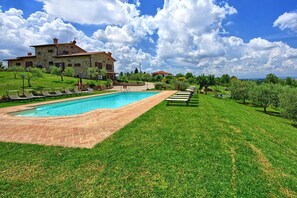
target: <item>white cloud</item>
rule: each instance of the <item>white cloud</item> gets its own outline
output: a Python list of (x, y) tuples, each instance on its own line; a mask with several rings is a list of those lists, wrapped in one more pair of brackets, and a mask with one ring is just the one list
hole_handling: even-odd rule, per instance
[(56, 17), (61, 18), (67, 21), (82, 24), (110, 24), (121, 25), (125, 24), (130, 21), (135, 17), (139, 15), (139, 11), (137, 9), (137, 5), (127, 3), (127, 1), (113, 0), (62, 0), (38, 0), (44, 3), (44, 7), (43, 8), (47, 13)]
[(297, 12), (291, 12), (289, 13), (285, 12), (285, 13), (278, 17), (279, 18), (275, 21), (273, 26), (275, 27), (279, 27), (281, 30), (288, 29), (293, 30), (291, 31), (297, 32)]
[[(110, 10), (118, 6), (122, 17), (114, 16), (105, 17), (102, 13), (93, 13), (105, 0), (100, 1), (90, 0), (90, 4), (82, 1), (71, 1), (43, 0), (45, 12), (36, 12), (24, 19), (22, 10), (12, 9), (5, 12), (0, 11), (0, 59), (23, 55), (30, 50), (29, 45), (51, 43), (54, 37), (58, 37), (60, 42), (68, 42), (76, 38), (79, 46), (89, 51), (111, 51), (116, 61), (116, 71), (132, 71), (141, 64), (143, 71), (167, 70), (173, 73), (183, 73), (188, 70), (196, 74), (204, 73), (220, 75), (226, 73), (240, 77), (262, 77), (269, 73), (274, 73), (280, 76), (289, 76), (297, 72), (297, 49), (293, 48), (282, 42), (273, 42), (260, 38), (255, 38), (246, 43), (241, 38), (225, 34), (224, 24), (228, 24), (228, 16), (237, 13), (236, 9), (226, 4), (218, 5), (212, 0), (165, 0), (163, 8), (159, 9), (155, 16), (140, 15), (137, 9), (140, 4), (138, 0), (133, 4), (128, 4), (126, 0), (113, 0), (109, 1)], [(64, 21), (73, 21), (77, 23), (98, 24), (106, 23), (105, 28), (101, 28), (94, 32), (92, 36), (88, 36), (82, 31), (75, 28), (72, 24)], [(294, 25), (289, 24), (289, 20), (276, 20), (275, 25), (281, 28), (289, 28), (294, 31)], [(59, 8), (55, 14), (52, 9), (62, 5), (67, 8), (81, 5), (82, 9), (63, 9), (64, 13)], [(72, 10), (76, 16), (72, 16), (67, 10)], [(86, 14), (86, 9), (90, 9), (90, 15)], [(157, 52), (150, 54), (151, 48)], [(142, 47), (145, 42), (149, 47)], [(88, 5), (83, 6), (81, 2)], [(94, 6), (94, 2), (99, 3)]]

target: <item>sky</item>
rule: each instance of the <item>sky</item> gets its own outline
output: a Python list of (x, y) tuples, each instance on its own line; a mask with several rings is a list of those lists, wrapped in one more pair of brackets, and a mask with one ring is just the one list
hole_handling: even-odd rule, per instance
[(52, 43), (54, 38), (58, 38), (60, 43), (76, 40), (78, 45), (88, 51), (110, 51), (116, 60), (115, 67), (116, 72), (122, 72), (132, 71), (136, 68), (151, 73), (160, 69), (174, 74), (190, 72), (196, 75), (203, 74), (212, 74), (219, 76), (226, 73), (241, 78), (261, 78), (272, 72), (280, 77), (297, 77), (297, 0), (170, 0), (29, 0), (0, 0), (0, 60), (22, 56), (34, 51), (31, 45), (45, 44)]

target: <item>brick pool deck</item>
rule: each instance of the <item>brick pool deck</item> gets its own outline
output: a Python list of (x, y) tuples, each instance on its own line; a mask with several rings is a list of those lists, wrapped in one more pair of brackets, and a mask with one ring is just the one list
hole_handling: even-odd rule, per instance
[[(105, 109), (95, 110), (84, 114), (72, 116), (58, 117), (35, 118), (14, 116), (9, 113), (28, 109), (38, 105), (52, 103), (58, 101), (44, 102), (36, 104), (29, 104), (11, 107), (3, 108), (0, 109), (0, 141), (4, 142), (27, 143), (32, 144), (51, 145), (69, 147), (91, 148), (95, 145), (111, 135), (153, 107), (161, 102), (166, 98), (173, 94), (176, 91), (165, 91), (151, 97), (131, 104), (117, 109)], [(83, 98), (92, 96), (86, 96), (81, 98)], [(76, 98), (68, 99), (67, 100), (71, 100)]]

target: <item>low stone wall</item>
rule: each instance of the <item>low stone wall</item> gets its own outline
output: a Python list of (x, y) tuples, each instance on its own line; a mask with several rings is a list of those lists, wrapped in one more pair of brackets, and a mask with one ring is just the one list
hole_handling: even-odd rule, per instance
[(141, 86), (145, 85), (145, 82), (131, 82), (127, 83), (119, 82), (114, 82), (113, 84), (116, 86)]

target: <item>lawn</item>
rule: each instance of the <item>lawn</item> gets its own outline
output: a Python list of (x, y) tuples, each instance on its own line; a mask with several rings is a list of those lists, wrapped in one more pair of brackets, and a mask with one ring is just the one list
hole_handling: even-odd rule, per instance
[(78, 196), (91, 197), (155, 197), (264, 197), (297, 197), (297, 129), (287, 120), (274, 115), (265, 114), (257, 108), (243, 105), (227, 99), (217, 99), (211, 96), (200, 95), (198, 104), (189, 106), (167, 106), (164, 101), (92, 149), (79, 149), (8, 143), (0, 143), (0, 197), (13, 197), (17, 196), (26, 197), (74, 197)]
[[(57, 89), (68, 88), (72, 88), (77, 85), (78, 81), (78, 78), (64, 76), (64, 80), (62, 82), (60, 76), (57, 76), (49, 74), (43, 73), (43, 78), (40, 78), (31, 80), (32, 87), (28, 87), (28, 84), (26, 78), (24, 82), (25, 88), (26, 89), (31, 89), (40, 90), (44, 88)], [(6, 95), (6, 90), (17, 90), (21, 91), (22, 89), (23, 81), (20, 75), (21, 74), (26, 72), (19, 72), (16, 79), (14, 79), (14, 73), (12, 72), (7, 72), (1, 71), (0, 74), (0, 99), (2, 95)], [(83, 83), (85, 83), (89, 80), (83, 80)], [(106, 81), (99, 82), (98, 80), (98, 83), (103, 83)]]

